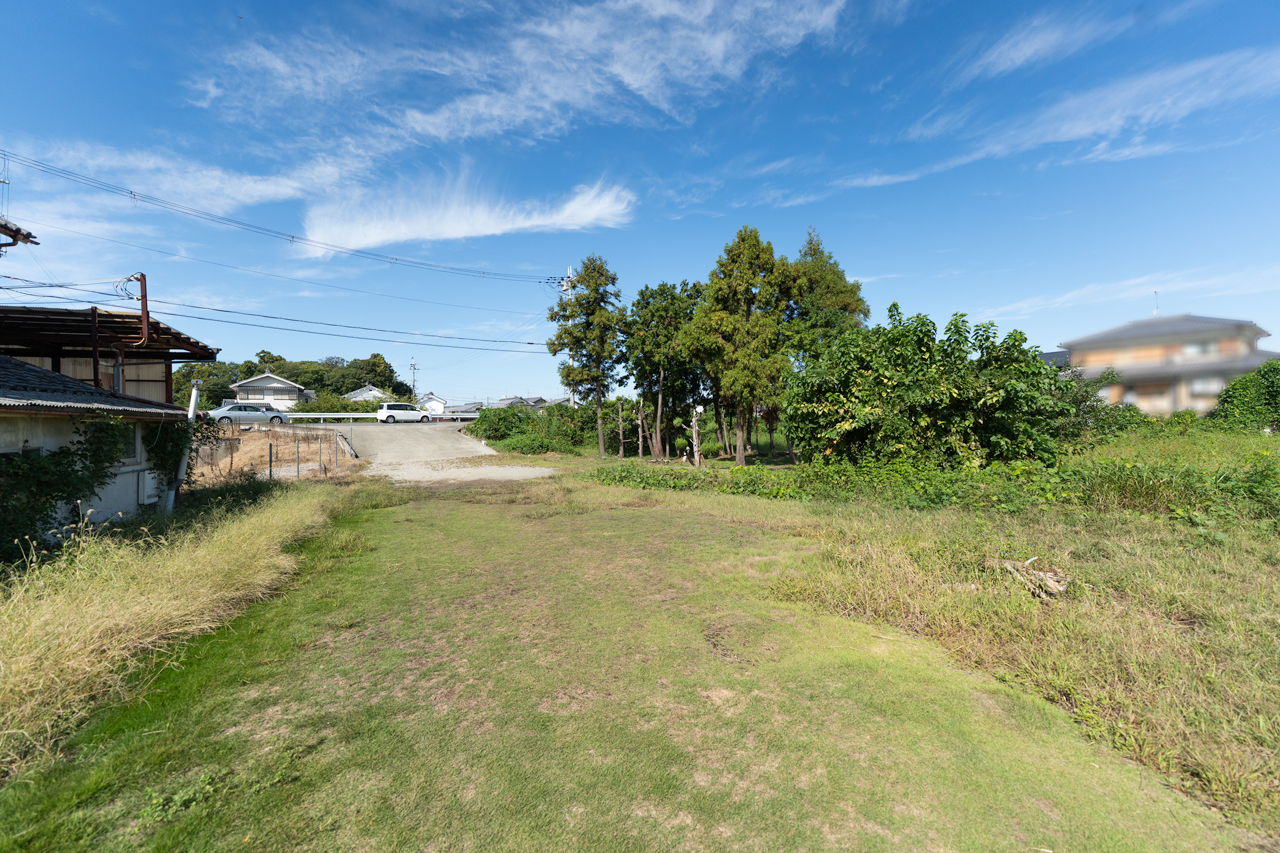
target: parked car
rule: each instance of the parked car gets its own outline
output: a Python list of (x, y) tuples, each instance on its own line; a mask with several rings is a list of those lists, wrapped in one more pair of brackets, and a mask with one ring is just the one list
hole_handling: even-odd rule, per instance
[(222, 424), (241, 423), (245, 424), (262, 423), (282, 424), (288, 421), (288, 415), (276, 411), (257, 406), (241, 404), (223, 406), (206, 412), (208, 418)]
[(425, 423), (429, 421), (431, 416), (428, 412), (421, 410), (415, 405), (403, 403), (381, 403), (376, 416), (377, 420), (383, 423), (394, 423), (398, 421), (413, 421)]

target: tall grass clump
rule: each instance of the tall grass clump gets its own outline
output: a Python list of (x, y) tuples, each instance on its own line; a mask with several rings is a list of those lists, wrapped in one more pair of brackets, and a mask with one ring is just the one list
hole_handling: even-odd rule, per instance
[(297, 567), (289, 546), (317, 532), (346, 498), (337, 488), (315, 485), (282, 490), (244, 511), (213, 512), (201, 523), (160, 536), (128, 537), (101, 532), (76, 538), (54, 557), (31, 565), (0, 591), (0, 779), (12, 772), (23, 760), (46, 750), (103, 701), (129, 696), (132, 675), (175, 642), (214, 630), (250, 603), (270, 595)]

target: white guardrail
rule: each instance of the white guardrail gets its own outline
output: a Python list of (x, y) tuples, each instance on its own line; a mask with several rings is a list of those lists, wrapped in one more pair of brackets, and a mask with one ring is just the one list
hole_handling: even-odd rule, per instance
[[(286, 421), (294, 422), (303, 419), (317, 419), (323, 424), (326, 419), (335, 420), (360, 419), (375, 419), (379, 416), (375, 413), (293, 413), (285, 412)], [(475, 421), (479, 413), (461, 413), (457, 414), (428, 415), (428, 422), (435, 423), (466, 422)], [(415, 418), (401, 417), (397, 414), (396, 421), (400, 423), (417, 422)]]

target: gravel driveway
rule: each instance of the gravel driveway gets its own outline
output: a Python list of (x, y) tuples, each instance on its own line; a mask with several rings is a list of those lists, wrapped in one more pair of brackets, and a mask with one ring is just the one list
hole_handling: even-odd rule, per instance
[(386, 476), (398, 482), (430, 482), (434, 483), (520, 480), (549, 476), (556, 473), (554, 469), (522, 466), (493, 466), (470, 463), (464, 465), (452, 464), (451, 460), (497, 454), (493, 449), (463, 434), (456, 424), (373, 424), (344, 425), (338, 428), (349, 437), (358, 455), (371, 461), (365, 472), (375, 476)]

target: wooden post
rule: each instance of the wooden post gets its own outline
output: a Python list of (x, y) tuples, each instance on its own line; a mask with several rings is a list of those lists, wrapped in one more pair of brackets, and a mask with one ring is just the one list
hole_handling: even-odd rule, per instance
[(268, 466), (269, 480), (273, 478), (273, 445), (269, 442), (268, 449)]
[(300, 441), (295, 438), (295, 480), (300, 480)]
[(619, 446), (619, 459), (624, 459), (624, 448), (625, 444), (622, 414), (623, 405), (620, 399), (618, 402), (618, 413), (617, 418), (618, 424)]

